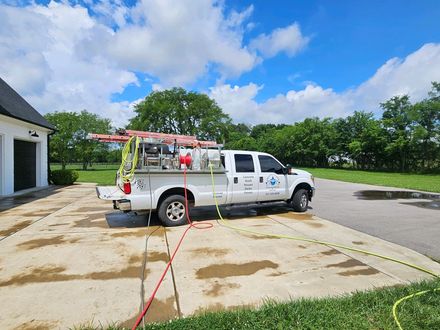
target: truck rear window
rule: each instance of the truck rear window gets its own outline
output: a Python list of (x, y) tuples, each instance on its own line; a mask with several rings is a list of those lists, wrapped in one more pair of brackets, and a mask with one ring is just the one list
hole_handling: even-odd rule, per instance
[(237, 173), (242, 172), (254, 172), (254, 164), (253, 160), (252, 155), (246, 154), (236, 154), (234, 155), (235, 163), (235, 168)]

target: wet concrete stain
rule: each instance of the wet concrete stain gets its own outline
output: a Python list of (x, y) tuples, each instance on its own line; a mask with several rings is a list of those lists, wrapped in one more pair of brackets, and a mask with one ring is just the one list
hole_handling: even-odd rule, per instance
[(364, 267), (361, 269), (347, 270), (345, 271), (339, 272), (336, 274), (343, 276), (348, 276), (367, 275), (371, 275), (379, 273), (380, 272), (376, 269), (371, 267), (366, 264), (359, 261), (360, 260), (353, 259), (349, 259), (349, 260), (335, 264), (330, 264), (325, 267), (328, 268), (333, 268), (331, 267), (340, 268), (351, 268), (360, 266)]
[(359, 245), (364, 245), (365, 243), (361, 241), (352, 241), (352, 244)]
[(156, 226), (153, 227), (149, 227), (149, 229), (145, 229), (134, 231), (130, 230), (117, 232), (109, 234), (111, 235), (111, 236), (116, 238), (121, 237), (142, 237), (146, 236), (163, 237), (166, 230), (162, 227)]
[(226, 294), (226, 292), (230, 289), (234, 289), (239, 288), (242, 286), (239, 284), (235, 283), (231, 283), (221, 284), (217, 282), (219, 281), (215, 281), (215, 282), (209, 290), (203, 290), (203, 291), (206, 296), (215, 297)]
[(196, 257), (197, 256), (210, 256), (219, 257), (227, 255), (231, 250), (230, 249), (220, 248), (215, 248), (206, 247), (202, 248), (191, 249), (191, 254)]
[(87, 218), (84, 218), (80, 220), (74, 221), (74, 226), (72, 227), (81, 228), (105, 228), (105, 229), (109, 228), (106, 221), (105, 220), (105, 215), (100, 214), (102, 215), (97, 216), (98, 220), (94, 219), (92, 218), (94, 217), (87, 216)]
[(303, 222), (307, 225), (315, 228), (320, 228), (324, 226), (323, 224), (316, 222)]
[(220, 264), (213, 264), (209, 266), (201, 268), (196, 271), (196, 277), (199, 279), (218, 278), (222, 278), (238, 276), (244, 276), (251, 275), (259, 271), (267, 268), (272, 269), (276, 269), (280, 266), (278, 264), (268, 260), (260, 260), (262, 261), (257, 261), (239, 264), (228, 263)]
[(25, 216), (32, 216), (45, 217), (59, 210), (61, 208), (56, 207), (54, 208), (48, 208), (43, 210), (39, 209), (38, 209), (34, 211), (27, 211), (26, 213), (18, 214), (16, 215)]
[(31, 320), (16, 327), (14, 329), (19, 330), (17, 329), (24, 330), (47, 330), (52, 329), (56, 327), (57, 322), (53, 321), (45, 321)]
[(279, 216), (294, 220), (313, 220), (313, 215), (308, 213), (303, 213), (285, 212), (287, 213), (276, 214)]
[(270, 239), (280, 239), (282, 238), (274, 236), (268, 235), (258, 235), (242, 234), (245, 236), (250, 238), (259, 240)]
[(74, 210), (74, 212), (81, 213), (97, 212), (100, 211), (106, 213), (109, 209), (108, 205), (104, 205), (100, 207), (82, 207)]
[(363, 191), (358, 191), (353, 194), (355, 196), (359, 199), (368, 200), (386, 200), (409, 199), (422, 199), (431, 200), (428, 202), (405, 202), (399, 204), (411, 205), (423, 208), (440, 210), (440, 194), (434, 194), (426, 193), (411, 191), (393, 191), (371, 190), (361, 190)]
[(66, 239), (64, 235), (60, 235), (49, 238), (44, 238), (31, 240), (23, 242), (17, 245), (20, 248), (24, 250), (30, 250), (43, 247), (46, 246), (53, 245), (57, 246), (58, 245), (69, 243), (74, 243), (80, 240), (80, 238), (68, 238)]
[(321, 252), (322, 255), (327, 255), (325, 256), (333, 255), (342, 254), (342, 253), (335, 249), (331, 249), (326, 251)]
[(350, 268), (360, 266), (369, 266), (363, 263), (358, 260), (354, 259), (350, 259), (339, 263), (326, 265), (326, 268)]
[(87, 214), (87, 217), (89, 221), (100, 220), (104, 221), (106, 220), (105, 213), (94, 213), (90, 214)]
[[(13, 285), (18, 286), (29, 284), (38, 283), (57, 282), (75, 280), (108, 280), (124, 278), (140, 278), (142, 256), (133, 256), (128, 259), (128, 264), (125, 268), (119, 269), (113, 269), (106, 271), (102, 271), (83, 274), (65, 274), (66, 267), (62, 266), (53, 266), (49, 265), (32, 269), (27, 272), (13, 276), (8, 280), (0, 282), (0, 287), (11, 286)], [(149, 271), (147, 268), (146, 272), (148, 275)]]
[[(177, 318), (179, 313), (175, 307), (175, 299), (172, 295), (165, 300), (161, 300), (154, 298), (148, 311), (147, 317), (145, 319), (146, 323), (157, 322), (165, 321)], [(118, 324), (121, 327), (130, 329), (134, 324), (137, 320), (138, 314), (135, 314), (132, 318)]]
[(59, 223), (55, 224), (49, 225), (49, 227), (61, 226), (65, 225), (69, 225), (69, 223)]
[(305, 249), (307, 249), (307, 247), (303, 245), (298, 245), (298, 248)]
[(151, 251), (149, 252), (148, 253), (147, 262), (155, 262), (159, 261), (163, 262), (168, 263), (169, 259), (169, 255), (168, 254), (164, 252)]
[(1, 230), (0, 231), (0, 236), (8, 236), (16, 232), (21, 230), (30, 225), (33, 221), (29, 220), (27, 220), (15, 224), (15, 225), (7, 229)]
[(379, 272), (377, 269), (370, 267), (366, 268), (357, 270), (349, 270), (347, 271), (339, 272), (338, 275), (345, 276), (350, 276), (367, 275), (371, 275), (378, 274)]

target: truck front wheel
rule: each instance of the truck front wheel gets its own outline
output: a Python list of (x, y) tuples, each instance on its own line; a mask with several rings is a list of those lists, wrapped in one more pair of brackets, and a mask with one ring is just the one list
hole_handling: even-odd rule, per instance
[(185, 200), (183, 196), (179, 195), (173, 195), (166, 198), (160, 205), (158, 211), (158, 216), (164, 226), (178, 226), (183, 225), (187, 223), (187, 211), (185, 205)]
[(291, 204), (294, 210), (298, 212), (304, 212), (307, 210), (308, 206), (309, 199), (308, 192), (306, 189), (299, 189), (299, 190), (295, 192), (292, 199)]

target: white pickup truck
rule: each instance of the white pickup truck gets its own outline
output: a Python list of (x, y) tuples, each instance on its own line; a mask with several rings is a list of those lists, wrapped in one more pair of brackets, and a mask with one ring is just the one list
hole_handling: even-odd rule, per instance
[[(246, 151), (222, 150), (218, 167), (214, 169), (215, 191), (217, 200), (220, 205), (255, 204), (278, 201), (284, 201), (290, 204), (296, 212), (305, 212), (315, 192), (314, 178), (310, 173), (300, 170), (294, 170), (281, 164), (278, 160), (269, 154), (260, 152)], [(165, 169), (161, 168), (149, 169), (136, 169), (131, 181), (124, 184), (118, 174), (116, 181), (117, 186), (97, 187), (97, 194), (99, 198), (113, 201), (114, 208), (124, 211), (140, 211), (157, 210), (159, 219), (166, 226), (178, 226), (186, 223), (186, 211), (184, 195), (184, 180), (183, 169)], [(201, 170), (187, 170), (186, 181), (188, 200), (193, 207), (215, 205), (210, 169), (206, 168)]]

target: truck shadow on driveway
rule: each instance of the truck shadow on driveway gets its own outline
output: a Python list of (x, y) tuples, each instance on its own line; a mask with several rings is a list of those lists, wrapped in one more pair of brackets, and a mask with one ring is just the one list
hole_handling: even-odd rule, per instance
[[(267, 215), (274, 215), (293, 211), (292, 208), (283, 203), (260, 206), (251, 206), (235, 207), (229, 211), (224, 207), (220, 207), (220, 211), (223, 217), (230, 220), (246, 218), (255, 218), (262, 217), (266, 218)], [(144, 212), (140, 214), (133, 212), (124, 213), (119, 211), (115, 211), (104, 214), (109, 228), (139, 228), (148, 226), (148, 212)], [(190, 220), (199, 222), (219, 219), (215, 206), (207, 206), (205, 207), (190, 208)], [(150, 226), (163, 226), (157, 215), (157, 212), (153, 211), (151, 215)]]

